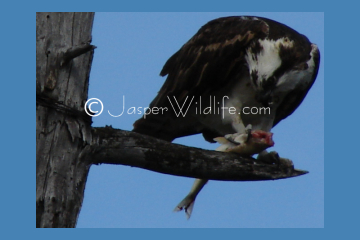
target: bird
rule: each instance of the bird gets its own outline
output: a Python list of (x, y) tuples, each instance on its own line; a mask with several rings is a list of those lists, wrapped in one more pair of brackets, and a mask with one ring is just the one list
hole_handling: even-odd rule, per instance
[[(318, 72), (320, 61), (320, 52), (316, 44), (310, 42), (308, 38), (282, 23), (264, 17), (248, 16), (232, 16), (214, 19), (204, 25), (175, 53), (168, 59), (160, 72), (160, 76), (166, 76), (166, 80), (156, 96), (149, 106), (149, 112), (135, 122), (133, 131), (161, 139), (170, 142), (177, 138), (201, 133), (206, 141), (222, 143), (217, 151), (226, 151), (232, 148), (231, 144), (250, 147), (249, 140), (244, 142), (244, 137), (248, 138), (260, 131), (266, 133), (269, 139), (271, 129), (295, 111), (302, 102), (315, 81)], [(275, 154), (269, 154), (266, 150), (270, 143), (264, 148), (257, 148), (254, 154), (259, 153), (258, 158), (264, 159)], [(197, 179), (194, 184), (195, 190), (200, 191), (207, 181), (206, 179)], [(179, 204), (174, 210), (181, 210), (190, 207)], [(151, 109), (164, 109), (160, 113)], [(238, 154), (243, 154), (244, 150), (240, 150)]]

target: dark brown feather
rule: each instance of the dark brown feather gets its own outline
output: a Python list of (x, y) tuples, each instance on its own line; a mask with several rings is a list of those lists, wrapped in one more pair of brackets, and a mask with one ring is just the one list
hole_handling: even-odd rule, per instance
[[(201, 96), (215, 94), (222, 89), (231, 87), (234, 82), (239, 80), (242, 75), (249, 73), (244, 56), (247, 49), (251, 46), (252, 52), (261, 51), (260, 46), (256, 44), (258, 39), (277, 39), (281, 37), (287, 37), (295, 41), (298, 47), (294, 52), (283, 49), (281, 58), (285, 64), (277, 70), (276, 75), (281, 75), (288, 69), (292, 67), (306, 67), (299, 64), (310, 57), (309, 54), (311, 46), (307, 38), (285, 25), (272, 20), (258, 17), (226, 17), (213, 20), (204, 25), (198, 32), (173, 55), (168, 59), (160, 73), (161, 76), (167, 76), (166, 80), (155, 99), (150, 103), (150, 108), (157, 107), (171, 107), (167, 97), (175, 97), (181, 105), (187, 96), (196, 96), (194, 102)], [(134, 131), (169, 141), (179, 137), (200, 133), (209, 141), (222, 134), (218, 130), (203, 126), (193, 115), (189, 114), (185, 117), (176, 117), (173, 111), (169, 110), (163, 115), (157, 115), (151, 114), (134, 122)], [(294, 111), (300, 104), (316, 78), (319, 59), (317, 59), (316, 68), (311, 85), (306, 90), (294, 91), (288, 95), (278, 109), (274, 124), (275, 125)]]
[[(167, 97), (175, 97), (181, 104), (187, 96), (193, 96), (198, 97), (207, 93), (215, 91), (227, 85), (230, 81), (239, 76), (245, 64), (244, 55), (246, 49), (254, 39), (261, 39), (266, 37), (269, 30), (267, 25), (264, 21), (260, 19), (256, 21), (250, 18), (232, 17), (214, 19), (205, 25), (166, 62), (160, 74), (162, 77), (167, 75), (167, 79), (157, 95), (150, 105), (150, 107), (171, 107)], [(134, 123), (134, 131), (170, 141), (178, 137), (204, 132), (206, 136), (207, 140), (212, 140), (213, 135), (208, 133), (213, 133), (217, 130), (205, 129), (194, 118), (186, 117), (187, 119), (177, 119), (173, 111), (169, 111), (164, 115), (150, 115), (145, 119), (141, 118)]]
[(184, 96), (198, 96), (202, 95), (204, 91), (209, 91), (223, 87), (232, 79), (237, 72), (238, 67), (244, 64), (244, 54), (246, 49), (254, 39), (261, 39), (266, 37), (268, 30), (267, 24), (261, 20), (256, 21), (248, 19), (243, 19), (239, 17), (229, 17), (212, 20), (205, 25), (166, 62), (160, 74), (162, 76), (168, 75), (166, 81), (157, 96), (151, 104), (151, 106), (156, 106), (163, 105), (167, 100), (168, 95), (174, 96), (180, 101), (184, 100), (177, 97)]

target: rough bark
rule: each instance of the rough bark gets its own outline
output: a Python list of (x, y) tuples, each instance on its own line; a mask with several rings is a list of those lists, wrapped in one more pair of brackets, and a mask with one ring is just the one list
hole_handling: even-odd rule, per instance
[(90, 149), (91, 137), (91, 118), (83, 113), (83, 107), (87, 97), (89, 76), (93, 54), (91, 42), (91, 33), (94, 13), (36, 13), (36, 92), (37, 96), (36, 115), (36, 227), (75, 227), (77, 218), (82, 204), (84, 189), (90, 165), (86, 157)]
[(106, 163), (109, 164), (119, 164), (146, 169), (167, 174), (214, 180), (235, 181), (245, 181), (272, 180), (299, 176), (307, 173), (308, 171), (296, 170), (290, 160), (282, 159), (277, 163), (270, 163), (260, 162), (250, 157), (245, 158), (233, 153), (228, 153), (218, 152), (196, 148), (183, 146), (136, 133), (108, 127), (104, 128), (93, 128), (93, 141), (92, 146), (94, 154), (91, 157), (94, 164)]

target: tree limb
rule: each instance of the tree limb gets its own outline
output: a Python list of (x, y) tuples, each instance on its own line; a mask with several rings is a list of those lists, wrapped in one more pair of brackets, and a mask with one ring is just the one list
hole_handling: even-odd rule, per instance
[(270, 164), (257, 161), (253, 158), (245, 158), (233, 153), (227, 153), (207, 150), (171, 143), (148, 136), (109, 127), (92, 128), (93, 140), (92, 146), (94, 154), (91, 156), (93, 164), (119, 164), (142, 168), (162, 173), (181, 176), (214, 180), (240, 181), (272, 180), (300, 176), (309, 172), (301, 170), (296, 170), (290, 160), (283, 160), (278, 164)]
[(63, 53), (62, 59), (60, 63), (60, 66), (62, 66), (67, 63), (71, 60), (83, 54), (95, 49), (97, 47), (88, 43), (84, 43), (79, 45), (73, 46), (69, 48), (65, 51)]

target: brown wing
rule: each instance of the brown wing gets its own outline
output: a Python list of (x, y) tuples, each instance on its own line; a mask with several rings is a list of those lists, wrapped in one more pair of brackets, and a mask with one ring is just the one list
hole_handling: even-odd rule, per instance
[(175, 96), (179, 100), (190, 94), (193, 96), (200, 96), (204, 92), (224, 86), (237, 72), (239, 66), (244, 64), (244, 54), (247, 47), (253, 39), (265, 38), (267, 36), (268, 28), (267, 24), (261, 20), (254, 20), (253, 18), (229, 17), (212, 20), (205, 25), (177, 52), (166, 62), (160, 74), (162, 76), (168, 75), (165, 83), (152, 103), (154, 107), (164, 102), (168, 95)]
[[(266, 37), (269, 31), (268, 26), (264, 21), (258, 18), (248, 17), (227, 17), (213, 20), (204, 25), (189, 41), (166, 62), (160, 74), (162, 77), (167, 75), (167, 79), (157, 95), (150, 105), (150, 107), (170, 107), (167, 97), (175, 97), (180, 104), (187, 96), (200, 96), (215, 89), (219, 89), (225, 86), (244, 69), (245, 61), (244, 57), (245, 51), (251, 42), (256, 39), (261, 39)], [(204, 131), (193, 119), (188, 119), (181, 122), (168, 115), (174, 112), (168, 111), (166, 116), (150, 115), (145, 119), (140, 119), (134, 123), (134, 131), (139, 132), (160, 138), (168, 140), (178, 137), (198, 133)], [(164, 136), (159, 132), (164, 132)]]

